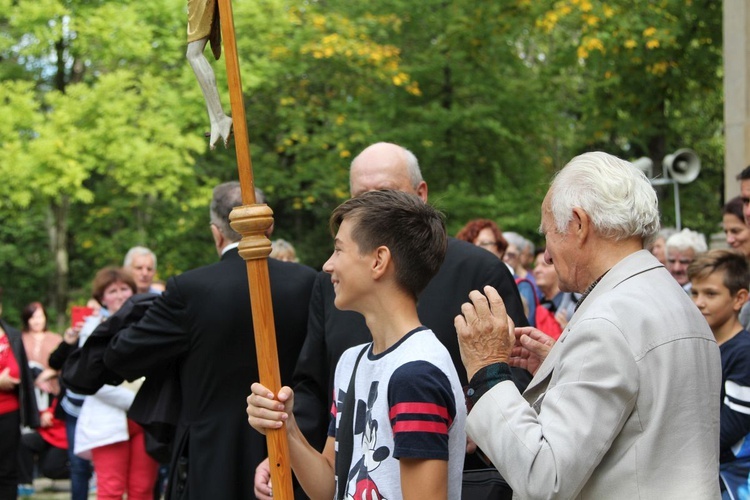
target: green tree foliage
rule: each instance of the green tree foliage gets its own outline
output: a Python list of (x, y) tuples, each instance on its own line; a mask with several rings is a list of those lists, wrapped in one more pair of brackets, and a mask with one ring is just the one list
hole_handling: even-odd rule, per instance
[[(417, 93), (418, 89), (402, 69), (399, 49), (389, 43), (375, 41), (373, 35), (398, 20), (391, 16), (375, 16), (347, 17), (335, 12), (323, 12), (313, 6), (289, 6), (269, 1), (260, 3), (261, 10), (272, 12), (276, 23), (253, 51), (253, 44), (246, 51), (257, 54), (256, 59), (271, 61), (261, 69), (267, 70), (264, 80), (252, 79), (248, 89), (249, 124), (257, 184), (264, 189), (276, 214), (276, 235), (287, 238), (299, 246), (303, 260), (314, 265), (322, 264), (331, 247), (327, 226), (328, 216), (333, 208), (348, 197), (348, 166), (353, 156), (380, 135), (379, 129), (385, 125), (372, 110), (378, 110), (386, 96)], [(243, 17), (241, 8), (257, 10), (258, 4), (237, 4), (238, 31), (254, 31), (251, 14)]]
[[(428, 0), (412, 3), (401, 0), (304, 2), (235, 0), (233, 7), (256, 185), (263, 188), (276, 215), (275, 235), (293, 241), (303, 262), (319, 268), (332, 248), (326, 222), (331, 209), (348, 197), (348, 167), (353, 156), (370, 143), (383, 140), (401, 143), (417, 154), (430, 187), (430, 201), (446, 212), (451, 235), (471, 218), (486, 217), (538, 241), (539, 206), (552, 174), (577, 153), (598, 149), (631, 159), (647, 155), (656, 162), (680, 147), (692, 147), (704, 162), (699, 180), (681, 188), (683, 225), (713, 233), (719, 220), (722, 175), (721, 6), (715, 2), (687, 0), (593, 2), (589, 0), (512, 0), (496, 2)], [(185, 56), (185, 0), (0, 0), (0, 283), (5, 291), (5, 311), (10, 320), (27, 301), (43, 299), (62, 320), (70, 304), (85, 301), (94, 272), (102, 266), (119, 264), (130, 245), (144, 244), (157, 252), (161, 279), (216, 259), (208, 227), (208, 199), (215, 183), (238, 178), (233, 147), (208, 152), (204, 132), (209, 128), (204, 101)], [(666, 225), (674, 223), (672, 189), (659, 188)], [(229, 109), (224, 59), (213, 63), (225, 108)]]
[[(542, 79), (551, 78), (557, 83), (554, 98), (558, 112), (551, 117), (561, 127), (571, 127), (573, 133), (561, 159), (563, 163), (572, 155), (589, 150), (604, 150), (629, 159), (646, 156), (654, 160), (655, 172), (661, 175), (661, 161), (667, 155), (682, 147), (693, 148), (704, 161), (700, 181), (683, 188), (683, 225), (706, 232), (714, 232), (719, 218), (716, 212), (720, 205), (723, 172), (721, 30), (721, 3), (707, 1), (681, 0), (618, 2), (594, 2), (587, 0), (533, 1), (535, 34), (526, 44)], [(671, 188), (659, 188), (665, 225), (675, 223)], [(711, 207), (708, 213), (701, 207)]]
[[(193, 88), (174, 53), (173, 71), (164, 71), (164, 57), (154, 55), (161, 44), (155, 38), (154, 24), (142, 23), (138, 3), (24, 2), (6, 5), (4, 24), (17, 44), (4, 46), (4, 72), (20, 76), (0, 82), (0, 106), (11, 121), (4, 123), (0, 137), (0, 168), (4, 209), (9, 210), (43, 209), (52, 273), (47, 279), (56, 285), (43, 297), (38, 287), (29, 287), (61, 317), (68, 305), (70, 254), (77, 251), (76, 241), (99, 240), (102, 235), (87, 235), (87, 227), (70, 226), (71, 217), (92, 204), (104, 208), (118, 203), (120, 198), (128, 199), (139, 216), (150, 209), (148, 201), (185, 197), (188, 203), (198, 185), (191, 169), (195, 156), (204, 149), (200, 135), (189, 131), (189, 107), (181, 106), (182, 89)], [(147, 230), (141, 225), (135, 239), (120, 242), (120, 253), (134, 242), (147, 240)], [(73, 277), (74, 287), (90, 279), (96, 269), (88, 268), (83, 275)], [(127, 223), (138, 226), (138, 216)]]

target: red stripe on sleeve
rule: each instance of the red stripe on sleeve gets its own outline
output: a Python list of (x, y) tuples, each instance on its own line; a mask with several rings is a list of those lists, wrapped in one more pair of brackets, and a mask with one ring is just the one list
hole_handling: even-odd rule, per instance
[(422, 414), (438, 416), (446, 420), (449, 424), (453, 421), (448, 414), (447, 408), (433, 403), (403, 402), (395, 405), (390, 409), (389, 416), (391, 420), (395, 419), (398, 415), (407, 413), (412, 414)]
[(439, 422), (415, 420), (409, 421), (397, 421), (393, 428), (394, 434), (402, 432), (425, 432), (441, 434), (448, 434), (448, 427), (445, 422)]

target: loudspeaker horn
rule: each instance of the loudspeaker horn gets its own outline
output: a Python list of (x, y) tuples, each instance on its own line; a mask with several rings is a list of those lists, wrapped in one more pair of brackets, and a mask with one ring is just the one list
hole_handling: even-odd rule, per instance
[(642, 157), (632, 161), (633, 165), (644, 173), (649, 180), (653, 177), (653, 162), (650, 158), (646, 157)]
[(667, 171), (672, 179), (681, 184), (686, 184), (694, 181), (699, 174), (701, 167), (701, 163), (699, 158), (695, 152), (687, 148), (683, 148), (678, 150), (674, 153), (666, 156), (663, 161), (663, 166)]

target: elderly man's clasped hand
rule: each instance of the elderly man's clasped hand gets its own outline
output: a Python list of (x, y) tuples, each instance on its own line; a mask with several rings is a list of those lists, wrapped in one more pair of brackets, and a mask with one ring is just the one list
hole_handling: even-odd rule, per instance
[(527, 370), (534, 374), (555, 342), (551, 337), (532, 327), (523, 327), (515, 328), (511, 319), (507, 316), (505, 306), (501, 297), (493, 287), (486, 286), (483, 294), (475, 290), (469, 294), (470, 302), (464, 303), (461, 309), (462, 314), (454, 319), (462, 361), (467, 371), (469, 381), (478, 370), (493, 363), (504, 362)]

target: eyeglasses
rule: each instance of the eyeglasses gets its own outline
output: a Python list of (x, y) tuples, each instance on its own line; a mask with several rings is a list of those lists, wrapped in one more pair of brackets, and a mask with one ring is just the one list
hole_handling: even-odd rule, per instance
[(497, 242), (489, 241), (480, 241), (476, 243), (477, 246), (486, 247), (497, 247)]

